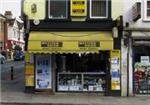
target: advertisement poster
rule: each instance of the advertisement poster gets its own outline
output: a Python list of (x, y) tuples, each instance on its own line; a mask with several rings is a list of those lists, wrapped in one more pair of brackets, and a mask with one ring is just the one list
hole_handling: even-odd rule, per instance
[(50, 89), (52, 88), (51, 84), (52, 78), (51, 74), (52, 76), (51, 69), (51, 56), (47, 55), (37, 55), (36, 58), (36, 89)]
[(120, 90), (120, 50), (114, 50), (112, 51), (111, 52), (111, 90)]

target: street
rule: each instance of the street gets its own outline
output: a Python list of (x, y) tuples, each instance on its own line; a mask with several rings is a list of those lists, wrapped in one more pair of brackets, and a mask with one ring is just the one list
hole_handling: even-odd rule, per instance
[(18, 76), (18, 78), (23, 77), (18, 75), (23, 75), (24, 61), (12, 61), (10, 62), (6, 62), (6, 63), (1, 65), (1, 80), (9, 80), (10, 79), (11, 71), (11, 67), (13, 67), (13, 70), (14, 78), (15, 80)]
[[(24, 61), (13, 61), (9, 62), (5, 62), (7, 63), (1, 65), (1, 90), (3, 95), (3, 92), (8, 91), (13, 91), (11, 90), (16, 91), (22, 91), (23, 93), (24, 87), (24, 81), (23, 83), (24, 79), (24, 68), (23, 70), (24, 66)], [(14, 80), (11, 80), (11, 67), (13, 67), (13, 71), (12, 73), (13, 77), (12, 79)], [(11, 84), (11, 88), (10, 86)]]

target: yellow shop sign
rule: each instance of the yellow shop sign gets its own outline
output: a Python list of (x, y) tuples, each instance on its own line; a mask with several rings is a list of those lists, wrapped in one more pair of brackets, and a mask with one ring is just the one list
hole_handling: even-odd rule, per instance
[(85, 0), (71, 0), (71, 16), (86, 16), (87, 14), (87, 1)]

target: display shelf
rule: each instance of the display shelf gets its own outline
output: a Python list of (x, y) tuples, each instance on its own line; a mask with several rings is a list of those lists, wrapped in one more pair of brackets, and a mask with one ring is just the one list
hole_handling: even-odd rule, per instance
[(92, 73), (90, 72), (86, 73), (88, 72), (81, 73), (75, 72), (77, 73), (73, 72), (74, 73), (66, 72), (67, 73), (62, 72), (60, 73), (58, 73), (58, 81), (57, 90), (60, 91), (105, 91), (105, 73), (103, 72), (96, 72)]

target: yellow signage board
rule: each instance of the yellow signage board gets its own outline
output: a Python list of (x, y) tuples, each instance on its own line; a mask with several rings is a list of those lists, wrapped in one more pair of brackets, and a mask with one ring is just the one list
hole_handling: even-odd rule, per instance
[(113, 50), (113, 42), (112, 33), (108, 32), (50, 32), (31, 32), (29, 37), (28, 46), (28, 52), (31, 53), (37, 52), (38, 53), (74, 53), (95, 52), (95, 53), (100, 51), (98, 50)]
[(28, 75), (26, 76), (25, 77), (25, 86), (34, 86), (34, 75)]
[(34, 64), (26, 64), (25, 67), (25, 86), (34, 86)]
[(25, 74), (28, 75), (34, 75), (34, 64), (26, 64), (25, 67)]
[(86, 16), (87, 14), (87, 0), (71, 0), (70, 4), (71, 2), (71, 11), (70, 9), (71, 13), (71, 16)]
[(110, 71), (111, 75), (111, 90), (120, 90), (120, 82), (121, 84), (120, 79), (120, 60), (121, 62), (120, 58), (121, 54), (120, 56), (120, 50), (112, 50), (110, 53), (111, 59), (110, 63), (111, 61), (110, 65), (111, 69)]

